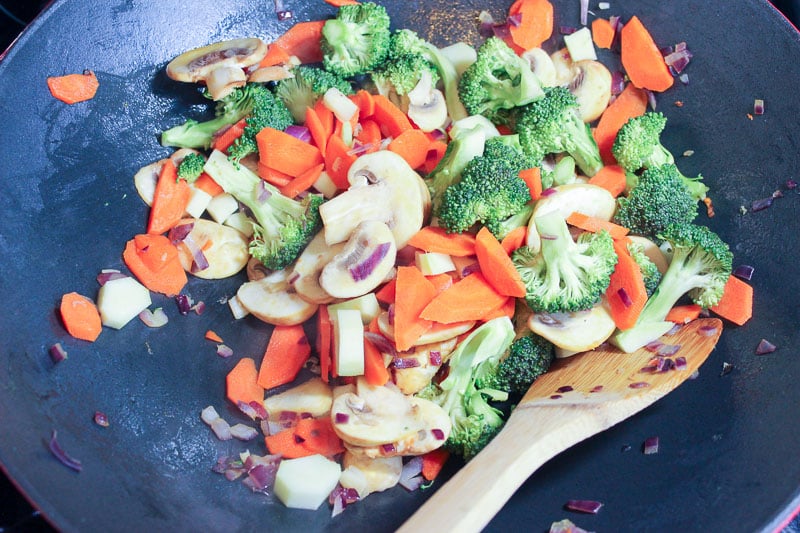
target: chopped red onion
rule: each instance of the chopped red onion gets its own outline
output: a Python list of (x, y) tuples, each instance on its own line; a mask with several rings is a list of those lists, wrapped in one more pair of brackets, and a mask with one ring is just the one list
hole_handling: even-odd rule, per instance
[(755, 99), (754, 104), (754, 114), (757, 115), (763, 115), (765, 110), (764, 101), (763, 99)]
[(272, 192), (264, 180), (260, 180), (258, 184), (257, 191), (257, 201), (262, 204), (266, 202), (271, 196)]
[(602, 502), (590, 500), (568, 500), (564, 507), (567, 509), (573, 511), (590, 514), (597, 514), (603, 505)]
[(429, 351), (429, 364), (432, 366), (442, 366), (442, 359), (441, 352), (433, 350)]
[(258, 418), (264, 419), (268, 419), (268, 414), (263, 404), (255, 399), (248, 403), (250, 407), (255, 410)]
[(247, 416), (252, 420), (256, 420), (259, 416), (254, 407), (247, 403), (241, 400), (237, 400), (237, 406), (241, 412)]
[(665, 332), (665, 336), (672, 336), (676, 334), (682, 329), (682, 325), (680, 324), (675, 324), (666, 334)]
[(126, 274), (124, 274), (117, 270), (103, 270), (96, 278), (98, 283), (102, 286), (109, 281), (128, 277)]
[(657, 353), (661, 348), (661, 347), (665, 344), (660, 341), (656, 340), (657, 341), (652, 341), (644, 346), (644, 348), (648, 351), (655, 353)]
[(772, 205), (774, 198), (771, 196), (769, 197), (753, 201), (751, 205), (751, 211), (755, 212), (763, 210), (768, 208)]
[(216, 354), (223, 358), (227, 358), (232, 356), (233, 352), (232, 348), (224, 344), (218, 344), (217, 347)]
[(707, 325), (703, 326), (698, 329), (698, 333), (702, 336), (709, 337), (714, 336), (717, 332), (718, 331), (716, 327)]
[(397, 483), (410, 492), (418, 490), (423, 484), (425, 480), (424, 480), (423, 476), (419, 475), (406, 480), (402, 479)]
[(550, 187), (545, 189), (540, 193), (540, 197), (545, 197), (549, 196), (558, 192), (556, 188)]
[(600, 392), (603, 390), (603, 385), (597, 385), (588, 391), (591, 393), (595, 393)]
[(687, 361), (685, 357), (683, 356), (679, 356), (674, 359), (675, 365), (675, 369), (678, 370), (685, 370), (687, 367)]
[(181, 315), (187, 316), (189, 313), (193, 304), (192, 299), (188, 295), (180, 294), (174, 297), (179, 311)]
[(109, 422), (108, 418), (106, 414), (100, 411), (96, 411), (94, 415), (94, 421), (98, 426), (105, 427), (109, 427)]
[(475, 263), (471, 263), (463, 268), (461, 272), (461, 277), (463, 278), (468, 276), (472, 274), (481, 272), (480, 264), (476, 262)]
[(661, 372), (666, 372), (671, 370), (675, 368), (675, 364), (672, 358), (668, 357), (662, 357), (658, 359), (656, 367), (656, 371)]
[(342, 513), (346, 507), (342, 493), (336, 495), (336, 496), (332, 498), (332, 505), (331, 518), (335, 517)]
[(438, 428), (432, 428), (431, 433), (436, 440), (445, 440), (445, 434), (443, 430)]
[(59, 341), (50, 347), (49, 352), (51, 358), (54, 363), (58, 363), (63, 361), (68, 358), (68, 354)]
[(61, 446), (57, 439), (57, 431), (53, 428), (48, 445), (48, 447), (52, 454), (64, 465), (78, 472), (82, 471), (82, 465), (80, 461), (70, 456)]
[(284, 132), (304, 142), (311, 142), (311, 136), (309, 128), (302, 126), (293, 124), (285, 128)]
[(615, 70), (612, 74), (611, 90), (611, 94), (615, 96), (620, 94), (624, 89), (625, 85), (625, 81), (623, 72), (619, 70)]
[(493, 36), (493, 27), (495, 22), (492, 16), (489, 12), (484, 10), (479, 13), (478, 18), (479, 23), (478, 32), (481, 37), (487, 38)]
[(421, 474), (423, 466), (423, 461), (421, 456), (414, 456), (404, 463), (400, 476), (400, 481), (407, 480), (411, 479)]
[(645, 455), (649, 455), (658, 453), (659, 449), (659, 436), (653, 436), (646, 439), (643, 444), (643, 452)]
[(334, 419), (336, 424), (343, 424), (348, 422), (349, 420), (349, 414), (345, 413), (337, 412)]
[(577, 526), (568, 519), (564, 519), (552, 523), (548, 532), (549, 533), (589, 533), (588, 531), (581, 528)]
[(658, 355), (667, 357), (675, 355), (681, 348), (681, 345), (665, 344), (657, 350)]
[(792, 180), (791, 178), (787, 180), (785, 184), (786, 188), (790, 190), (794, 190), (798, 186), (797, 182), (793, 179)]
[(765, 339), (761, 339), (755, 350), (756, 355), (762, 355), (774, 352), (777, 348), (776, 345)]
[(396, 450), (396, 446), (392, 443), (382, 444), (381, 447), (383, 453), (388, 454), (394, 453)]
[(784, 196), (782, 191), (781, 190), (777, 190), (772, 193), (772, 197), (775, 198), (781, 198)]
[(239, 440), (246, 441), (250, 441), (258, 436), (258, 432), (256, 429), (241, 423), (238, 423), (230, 427), (230, 434), (235, 438)]
[(363, 261), (349, 268), (349, 272), (353, 280), (357, 282), (366, 279), (371, 275), (375, 268), (383, 259), (388, 253), (391, 246), (390, 242), (386, 242), (378, 245), (368, 257)]
[(279, 420), (284, 421), (293, 421), (297, 420), (298, 416), (298, 413), (294, 411), (281, 411), (279, 414)]
[(521, 25), (522, 19), (522, 14), (520, 13), (516, 13), (516, 14), (508, 16), (507, 19), (507, 23), (511, 26), (517, 27)]
[[(200, 247), (191, 248), (193, 261), (189, 271), (194, 274), (195, 274), (209, 268), (209, 264), (207, 259), (205, 255)], [(187, 238), (183, 243), (187, 243), (189, 239)]]
[(618, 289), (617, 293), (624, 307), (627, 308), (634, 304), (624, 287)]
[(347, 155), (355, 156), (359, 156), (367, 152), (374, 147), (372, 143), (364, 143), (356, 142), (353, 148), (347, 151)]
[(185, 239), (189, 235), (192, 230), (194, 226), (194, 222), (187, 222), (174, 227), (170, 230), (168, 234), (168, 238), (173, 244), (177, 244)]
[(493, 36), (503, 39), (510, 37), (510, 24), (507, 22), (503, 23), (493, 24), (491, 28)]
[(390, 304), (387, 311), (388, 315), (388, 321), (389, 325), (393, 325), (394, 323), (395, 311), (395, 306), (393, 302), (392, 304)]
[(380, 352), (396, 356), (396, 349), (394, 343), (381, 334), (373, 332), (364, 332), (365, 339), (366, 339), (372, 343)]
[(272, 485), (274, 483), (277, 470), (277, 467), (273, 467), (263, 464), (259, 464), (248, 470), (248, 477), (244, 482), (255, 492), (266, 492)]
[(748, 281), (752, 280), (752, 278), (754, 271), (754, 267), (749, 265), (739, 265), (732, 271), (733, 275), (741, 279)]
[(574, 388), (573, 387), (569, 385), (564, 385), (566, 386), (562, 386), (557, 389), (556, 392), (561, 393), (569, 392), (574, 390)]
[(190, 310), (194, 311), (197, 315), (200, 315), (204, 312), (205, 308), (205, 304), (203, 301), (199, 301), (190, 308)]
[(651, 385), (647, 382), (634, 382), (630, 384), (629, 383), (629, 388), (633, 389), (637, 389), (646, 388), (650, 386)]
[(679, 75), (686, 67), (694, 55), (687, 49), (685, 48), (680, 50), (676, 50), (664, 56), (665, 62), (674, 76)]
[(561, 394), (554, 394), (549, 397), (549, 398), (553, 400), (559, 399), (563, 397)]
[(138, 318), (147, 326), (153, 328), (158, 328), (168, 324), (168, 318), (162, 307), (159, 307), (152, 311), (145, 309), (139, 313)]
[(588, 16), (589, 0), (580, 0), (580, 25), (586, 26), (587, 24)]
[(421, 366), (420, 362), (417, 358), (413, 357), (395, 357), (392, 361), (392, 366), (396, 369), (400, 369), (415, 368)]
[(688, 85), (689, 83), (689, 77), (687, 73), (683, 73), (678, 76), (679, 81), (681, 81), (684, 85)]

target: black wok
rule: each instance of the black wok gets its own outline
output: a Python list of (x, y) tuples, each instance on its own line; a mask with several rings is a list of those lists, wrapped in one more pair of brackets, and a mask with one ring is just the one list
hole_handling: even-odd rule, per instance
[[(186, 292), (209, 305), (205, 314), (181, 317), (170, 300), (156, 299), (171, 316), (169, 327), (152, 331), (135, 321), (120, 331), (106, 330), (93, 345), (67, 337), (55, 311), (63, 292), (96, 293), (95, 275), (102, 268), (121, 268), (122, 243), (143, 228), (147, 212), (132, 185), (132, 175), (141, 166), (171, 153), (158, 144), (158, 132), (191, 116), (204, 116), (196, 90), (167, 80), (162, 71), (167, 61), (186, 49), (225, 38), (255, 35), (271, 41), (291, 24), (276, 19), (272, 2), (56, 1), (21, 37), (0, 63), (0, 254), (0, 292), (5, 298), (0, 325), (0, 465), (54, 526), (65, 531), (116, 531), (393, 530), (435, 489), (408, 494), (400, 488), (374, 495), (332, 520), (325, 506), (317, 512), (293, 511), (209, 471), (218, 456), (242, 450), (246, 445), (217, 442), (198, 418), (201, 408), (214, 404), (227, 419), (238, 417), (224, 402), (223, 377), (233, 362), (217, 357), (201, 332), (214, 328), (240, 356), (259, 356), (270, 330), (254, 320), (235, 321), (220, 300), (236, 292), (240, 278), (211, 283), (193, 279)], [(694, 53), (687, 87), (679, 83), (657, 102), (670, 121), (663, 141), (676, 154), (695, 151), (679, 163), (686, 174), (702, 172), (711, 187), (717, 216), (704, 221), (732, 244), (736, 264), (755, 265), (755, 318), (743, 328), (730, 326), (698, 378), (639, 415), (557, 457), (525, 484), (487, 529), (545, 531), (551, 522), (567, 516), (586, 529), (602, 531), (748, 531), (776, 529), (800, 503), (798, 347), (798, 191), (784, 188), (787, 179), (797, 178), (800, 35), (764, 0), (715, 2), (615, 0), (602, 16), (638, 14), (662, 46), (686, 40)], [(413, 27), (438, 44), (477, 39), (475, 15), (488, 6), (500, 18), (510, 2), (385, 1), (397, 27)], [(88, 69), (96, 71), (101, 87), (94, 101), (66, 107), (48, 94), (45, 77)], [(297, 21), (332, 15), (335, 10), (320, 0), (286, 0)], [(80, 474), (65, 468), (51, 456), (45, 444), (54, 428), (67, 451), (84, 463)], [(606, 504), (596, 516), (574, 515), (562, 508), (567, 499), (596, 499)], [(556, 25), (578, 25), (578, 0), (559, 0)], [(785, 194), (767, 210), (742, 214), (740, 208), (781, 188)], [(70, 357), (56, 367), (48, 357), (48, 347), (60, 340)], [(653, 434), (661, 437), (660, 453), (644, 456), (639, 445)], [(779, 346), (775, 353), (758, 357), (753, 351), (763, 337)], [(111, 427), (101, 428), (91, 420), (96, 409), (109, 414)], [(756, 97), (766, 101), (766, 114), (747, 119)], [(724, 363), (734, 366), (721, 376)]]

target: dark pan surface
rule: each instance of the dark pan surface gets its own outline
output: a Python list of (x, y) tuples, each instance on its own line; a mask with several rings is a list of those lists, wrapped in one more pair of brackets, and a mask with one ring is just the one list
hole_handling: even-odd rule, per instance
[[(172, 318), (168, 327), (153, 331), (134, 321), (121, 331), (105, 330), (94, 345), (68, 338), (54, 312), (64, 291), (96, 295), (95, 275), (103, 268), (121, 268), (122, 244), (144, 227), (147, 211), (132, 186), (132, 175), (141, 166), (171, 153), (157, 143), (157, 133), (189, 116), (202, 117), (202, 101), (194, 89), (171, 82), (162, 74), (165, 63), (182, 51), (220, 39), (255, 35), (271, 41), (291, 24), (276, 20), (271, 1), (56, 1), (22, 36), (0, 63), (0, 289), (5, 301), (0, 318), (0, 464), (55, 527), (67, 531), (225, 531), (394, 530), (431, 491), (410, 494), (400, 489), (372, 496), (331, 521), (326, 505), (315, 513), (289, 510), (209, 471), (218, 456), (245, 449), (245, 445), (216, 442), (198, 417), (201, 408), (214, 404), (226, 419), (237, 419), (224, 400), (223, 377), (234, 361), (219, 358), (201, 333), (214, 328), (240, 356), (260, 357), (270, 330), (254, 320), (234, 321), (220, 300), (236, 292), (240, 278), (212, 283), (193, 279), (186, 292), (209, 305), (205, 314), (180, 317), (171, 300), (155, 298)], [(750, 531), (774, 529), (799, 502), (800, 362), (798, 355), (798, 192), (788, 190), (765, 212), (740, 214), (740, 206), (770, 195), (797, 174), (800, 40), (794, 29), (765, 1), (615, 0), (604, 15), (640, 16), (662, 46), (685, 40), (696, 55), (688, 69), (690, 81), (659, 97), (659, 108), (670, 118), (664, 142), (675, 154), (695, 150), (679, 163), (686, 174), (702, 172), (711, 187), (717, 215), (706, 222), (732, 244), (736, 264), (755, 265), (756, 318), (744, 328), (729, 327), (700, 376), (636, 417), (568, 451), (541, 469), (519, 491), (487, 529), (545, 531), (551, 522), (568, 516), (585, 529), (601, 531)], [(460, 39), (476, 41), (475, 15), (489, 4), (495, 17), (502, 16), (510, 2), (385, 1), (396, 27), (412, 27), (442, 46)], [(96, 71), (101, 87), (94, 101), (66, 107), (48, 94), (45, 77), (88, 69)], [(66, 469), (51, 457), (44, 444), (54, 428), (67, 451), (84, 462), (81, 474)], [(285, 1), (297, 20), (311, 20), (335, 13), (320, 0)], [(596, 516), (574, 515), (562, 508), (567, 499), (596, 499), (606, 504)], [(557, 1), (557, 25), (578, 25), (578, 0)], [(46, 351), (57, 340), (69, 351), (69, 360), (54, 367)], [(661, 436), (661, 452), (648, 457), (640, 453), (641, 442), (653, 435)], [(779, 351), (759, 358), (753, 352), (761, 337), (776, 343)], [(766, 100), (766, 114), (748, 121), (755, 97)], [(107, 412), (112, 425), (104, 430), (91, 421), (95, 410)], [(733, 364), (733, 371), (721, 377), (723, 363)]]

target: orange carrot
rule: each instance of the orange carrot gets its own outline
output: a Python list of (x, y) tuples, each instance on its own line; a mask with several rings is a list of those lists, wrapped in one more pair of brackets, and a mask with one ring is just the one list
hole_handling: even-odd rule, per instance
[(607, 190), (616, 198), (626, 189), (627, 183), (625, 170), (620, 165), (606, 165), (600, 169), (597, 173), (588, 180), (588, 184), (597, 185)]
[(150, 211), (147, 233), (152, 234), (160, 234), (164, 233), (176, 225), (184, 214), (191, 198), (191, 189), (185, 180), (178, 180), (176, 165), (168, 160), (163, 163), (157, 183)]
[(289, 56), (295, 56), (303, 63), (312, 63), (321, 62), (323, 57), (320, 47), (321, 33), (325, 20), (317, 20), (319, 21), (297, 22), (271, 44), (265, 57), (260, 63), (260, 67), (271, 66), (288, 62)]
[(674, 79), (668, 68), (661, 52), (647, 29), (637, 17), (633, 15), (620, 31), (621, 47), (621, 60), (624, 68), (631, 82), (637, 87), (662, 93), (673, 85)]
[(419, 316), (423, 319), (448, 324), (456, 322), (471, 320), (479, 320), (488, 313), (496, 309), (506, 302), (507, 296), (498, 293), (486, 279), (482, 273), (476, 272), (456, 282), (452, 286), (435, 297), (422, 311)]
[(323, 99), (319, 98), (316, 102), (313, 108), (320, 120), (328, 137), (333, 133), (334, 127), (335, 117), (331, 109), (326, 106)]
[(241, 136), (246, 125), (246, 119), (243, 118), (226, 129), (217, 135), (212, 142), (212, 148), (224, 152), (233, 144), (235, 140)]
[(352, 148), (346, 144), (339, 135), (334, 134), (329, 137), (327, 143), (326, 152), (324, 160), (326, 172), (338, 189), (345, 190), (350, 187), (347, 178), (347, 174), (350, 167), (358, 156), (350, 152)]
[(68, 333), (75, 338), (92, 342), (96, 340), (102, 330), (102, 321), (98, 310), (94, 302), (88, 298), (75, 292), (63, 294), (60, 305), (60, 314), (64, 325)]
[(532, 200), (538, 200), (542, 192), (541, 169), (538, 166), (520, 171), (519, 176), (528, 186)]
[(370, 153), (380, 149), (381, 141), (381, 135), (380, 128), (374, 120), (370, 119), (361, 120), (361, 127), (355, 137), (356, 139), (361, 145), (366, 147), (365, 153)]
[(260, 366), (258, 376), (258, 384), (265, 389), (270, 389), (291, 382), (295, 378), (310, 355), (311, 348), (307, 339), (302, 325), (284, 326), (279, 326), (274, 327)]
[(222, 343), (224, 341), (223, 340), (217, 333), (212, 330), (207, 330), (204, 336), (204, 338), (210, 341), (218, 343)]
[(376, 297), (378, 301), (386, 304), (390, 304), (394, 303), (396, 294), (396, 280), (397, 279), (393, 278), (385, 284), (379, 290), (375, 292)]
[(601, 116), (593, 133), (603, 160), (606, 165), (616, 163), (611, 150), (616, 136), (620, 128), (631, 118), (642, 115), (646, 111), (648, 100), (646, 92), (629, 83), (618, 96), (606, 109)]
[(509, 9), (509, 16), (521, 16), (519, 24), (509, 24), (510, 39), (513, 43), (523, 50), (540, 47), (552, 35), (554, 20), (554, 12), (553, 5), (547, 0), (516, 0)]
[(520, 226), (510, 232), (502, 239), (501, 244), (506, 253), (510, 256), (513, 252), (524, 244), (527, 236), (527, 226)]
[(516, 309), (516, 299), (512, 297), (508, 297), (505, 302), (495, 309), (489, 311), (486, 315), (482, 316), (480, 320), (484, 322), (500, 317), (506, 317), (513, 319)]
[(325, 383), (329, 382), (332, 359), (332, 325), (329, 314), (327, 305), (320, 305), (318, 309), (317, 318), (317, 327), (316, 348), (320, 361), (321, 378)]
[(671, 308), (664, 320), (678, 324), (685, 324), (698, 318), (702, 309), (699, 305), (693, 304), (688, 304), (684, 305), (678, 305)]
[(359, 117), (362, 119), (371, 117), (374, 113), (375, 109), (375, 103), (372, 94), (363, 89), (359, 89), (351, 98), (359, 108)]
[(327, 131), (319, 116), (314, 108), (309, 107), (306, 109), (305, 124), (308, 127), (314, 144), (320, 151), (323, 156), (325, 155), (327, 140), (330, 135), (330, 131)]
[(268, 47), (267, 53), (259, 64), (259, 68), (270, 67), (278, 65), (287, 65), (291, 60), (291, 55), (283, 48), (275, 43), (271, 43)]
[(437, 295), (435, 286), (414, 266), (401, 266), (397, 268), (396, 283), (396, 290), (402, 297), (396, 299), (394, 318), (394, 334), (396, 346), (399, 351), (405, 351), (411, 348), (421, 335), (431, 328), (431, 321), (420, 318), (420, 313)]
[(94, 97), (99, 86), (99, 83), (93, 71), (88, 70), (81, 74), (70, 74), (61, 76), (47, 77), (47, 83), (48, 87), (53, 97), (63, 102), (71, 105), (80, 102), (89, 100)]
[(726, 283), (721, 301), (717, 305), (710, 308), (713, 312), (721, 317), (741, 326), (745, 323), (752, 317), (753, 307), (753, 290), (751, 286), (733, 275), (731, 275)]
[(449, 451), (445, 448), (441, 447), (426, 453), (422, 457), (422, 475), (426, 480), (431, 481), (438, 476), (449, 457)]
[(284, 458), (288, 459), (292, 459), (309, 456), (315, 454), (306, 447), (298, 439), (294, 427), (290, 427), (265, 437), (265, 443), (268, 450), (271, 454), (280, 455)]
[(405, 131), (413, 129), (411, 122), (403, 111), (392, 103), (388, 98), (382, 95), (373, 95), (373, 100), (375, 107), (373, 117), (380, 126), (384, 136), (396, 138)]
[(497, 292), (505, 296), (522, 297), (526, 296), (526, 287), (522, 281), (519, 273), (508, 255), (503, 248), (501, 244), (495, 237), (488, 228), (484, 227), (476, 234), (475, 251), (481, 271), (487, 280)]
[(327, 3), (335, 7), (341, 7), (347, 5), (357, 5), (360, 3), (356, 0), (323, 0)]
[(425, 162), (419, 170), (424, 174), (429, 174), (435, 169), (445, 154), (447, 147), (447, 143), (441, 140), (434, 140), (430, 142)]
[(240, 401), (248, 404), (253, 401), (262, 403), (264, 399), (264, 391), (257, 381), (258, 372), (256, 368), (255, 361), (251, 358), (246, 357), (239, 360), (232, 370), (230, 370), (226, 377), (226, 396), (234, 405), (238, 405)]
[(589, 216), (579, 212), (573, 212), (567, 217), (566, 222), (571, 225), (579, 228), (585, 231), (596, 233), (602, 230), (606, 230), (612, 238), (617, 239), (624, 237), (629, 233), (629, 229), (609, 221), (596, 217)]
[(293, 178), (287, 174), (271, 168), (259, 161), (257, 168), (259, 177), (269, 183), (279, 188), (285, 186), (291, 182)]
[(289, 198), (294, 198), (299, 194), (309, 189), (317, 180), (322, 173), (325, 164), (320, 164), (315, 167), (313, 167), (295, 178), (287, 184), (279, 189), (283, 195)]
[(213, 197), (223, 193), (224, 191), (220, 185), (215, 182), (211, 176), (203, 172), (194, 183), (194, 186), (198, 189), (202, 190), (208, 194)]
[(592, 37), (595, 44), (598, 48), (605, 49), (610, 49), (612, 45), (615, 35), (615, 31), (609, 20), (601, 18), (598, 18), (592, 21), (591, 28)]
[(475, 255), (475, 237), (467, 233), (447, 233), (445, 229), (431, 226), (425, 226), (410, 239), (408, 244), (423, 251), (442, 253), (457, 257)]
[(624, 244), (614, 241), (614, 248), (618, 256), (618, 261), (612, 274), (609, 286), (606, 293), (611, 315), (617, 327), (623, 330), (628, 329), (634, 326), (647, 300), (647, 295), (642, 274), (638, 265), (632, 257)]
[(420, 130), (415, 129), (411, 129), (403, 132), (392, 140), (388, 145), (388, 150), (396, 153), (402, 157), (408, 163), (411, 168), (416, 169), (420, 168), (425, 162), (427, 157), (430, 142), (426, 134)]
[(383, 355), (372, 342), (365, 338), (364, 341), (364, 363), (365, 361), (364, 374), (365, 378), (368, 384), (375, 386), (382, 386), (386, 384), (390, 377), (389, 372), (384, 363)]
[(256, 141), (258, 146), (260, 162), (268, 167), (294, 177), (299, 175), (312, 168), (324, 162), (319, 148), (282, 131), (268, 127), (261, 130), (256, 136)]
[(123, 259), (126, 265), (138, 280), (151, 291), (162, 293), (168, 296), (178, 295), (188, 280), (180, 261), (177, 249), (165, 235), (141, 234), (128, 241), (123, 252)]
[(427, 276), (426, 277), (434, 286), (438, 294), (451, 286), (453, 282), (453, 278), (447, 273), (440, 274)]
[(299, 440), (303, 447), (307, 449), (312, 453), (330, 457), (338, 454), (344, 452), (344, 448), (343, 443), (334, 430), (330, 416), (326, 416), (321, 418), (301, 418), (293, 429), (297, 440)]

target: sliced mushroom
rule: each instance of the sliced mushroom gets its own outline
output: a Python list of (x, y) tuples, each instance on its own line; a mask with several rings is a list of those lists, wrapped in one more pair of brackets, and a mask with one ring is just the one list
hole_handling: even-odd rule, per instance
[(229, 95), (234, 89), (245, 85), (247, 80), (247, 76), (242, 68), (234, 66), (220, 66), (210, 71), (205, 79), (208, 91), (213, 100), (217, 101), (222, 99)]
[(430, 132), (443, 127), (447, 121), (448, 115), (446, 104), (443, 93), (434, 87), (431, 74), (427, 71), (424, 71), (417, 85), (408, 94), (409, 104), (407, 113), (409, 117), (422, 131)]
[(549, 314), (535, 313), (530, 316), (528, 323), (530, 330), (548, 340), (563, 350), (564, 355), (569, 352), (578, 353), (595, 348), (608, 339), (612, 335), (616, 328), (613, 318), (603, 304), (600, 303), (587, 310), (571, 313), (565, 313)]
[(567, 86), (575, 76), (574, 64), (567, 48), (563, 48), (551, 54), (550, 58), (551, 58), (556, 74), (555, 81), (556, 86)]
[(533, 48), (522, 53), (521, 57), (529, 63), (531, 69), (534, 73), (542, 86), (547, 87), (552, 87), (558, 85), (557, 80), (557, 74), (556, 67), (551, 56), (541, 48)]
[(421, 227), (427, 215), (423, 191), (426, 187), (422, 179), (400, 155), (387, 150), (382, 150), (360, 156), (351, 166), (348, 172), (348, 181), (351, 185), (347, 190), (321, 205), (319, 210), (324, 226), (326, 242), (332, 244), (347, 240), (358, 225), (364, 220), (376, 220), (384, 222), (392, 230), (397, 248), (402, 248)]
[[(202, 279), (223, 279), (234, 275), (242, 270), (247, 264), (249, 259), (248, 242), (244, 235), (236, 229), (205, 219), (182, 219), (178, 225), (191, 224), (192, 228), (183, 242), (178, 248), (180, 261), (185, 270)], [(201, 270), (192, 271), (194, 259), (194, 252), (200, 249), (209, 266)]]
[(294, 77), (293, 73), (288, 66), (282, 65), (275, 65), (256, 69), (249, 74), (247, 80), (251, 82), (265, 83), (273, 81), (277, 81)]
[(335, 298), (322, 288), (319, 281), (322, 270), (327, 265), (341, 252), (346, 244), (342, 243), (331, 245), (326, 244), (323, 232), (319, 232), (309, 243), (295, 262), (290, 278), (292, 286), (300, 297), (312, 303), (325, 304), (333, 302)]
[(288, 280), (288, 270), (279, 270), (272, 273), (256, 281), (249, 281), (242, 284), (237, 292), (237, 297), (244, 308), (259, 319), (272, 325), (294, 325), (299, 324), (312, 317), (317, 310), (318, 305), (310, 303), (301, 298), (292, 290)]
[(398, 388), (405, 394), (410, 395), (418, 392), (428, 385), (443, 363), (447, 361), (457, 343), (455, 337), (445, 341), (418, 346), (408, 352), (398, 353), (394, 369), (394, 381)]
[[(423, 345), (447, 341), (470, 330), (475, 324), (474, 320), (449, 324), (436, 323), (416, 341), (415, 346)], [(388, 312), (383, 312), (378, 317), (378, 326), (381, 333), (392, 341), (394, 340), (394, 329), (389, 318)]]
[(246, 270), (248, 281), (256, 281), (264, 278), (269, 275), (272, 271), (268, 269), (259, 261), (251, 256), (246, 266)]
[(380, 285), (394, 266), (397, 250), (392, 232), (384, 222), (373, 220), (365, 220), (356, 227), (347, 242), (329, 263), (323, 267), (319, 277), (319, 284), (323, 290), (335, 298), (354, 298), (365, 294)]
[(137, 191), (142, 200), (151, 207), (155, 191), (156, 184), (164, 163), (168, 159), (161, 159), (161, 160), (151, 163), (138, 170), (134, 176), (134, 184)]
[(355, 488), (358, 492), (360, 497), (363, 498), (370, 493), (383, 491), (393, 487), (398, 483), (403, 467), (402, 456), (369, 458), (346, 450), (343, 459), (344, 470), (340, 478), (340, 483), (347, 488)]
[(332, 389), (317, 376), (308, 380), (281, 393), (268, 396), (264, 401), (264, 406), (269, 415), (270, 420), (278, 421), (282, 412), (291, 412), (299, 414), (308, 413), (314, 418), (325, 416), (330, 412), (332, 401)]
[(659, 272), (663, 275), (668, 268), (669, 262), (663, 250), (651, 240), (645, 237), (639, 236), (629, 236), (629, 237), (633, 243), (641, 245), (645, 254), (655, 265)]
[(571, 93), (576, 97), (579, 107), (579, 113), (584, 122), (591, 122), (599, 118), (608, 105), (611, 97), (612, 76), (609, 70), (600, 62), (593, 60), (581, 60), (573, 64), (575, 75), (570, 81), (568, 87)]

